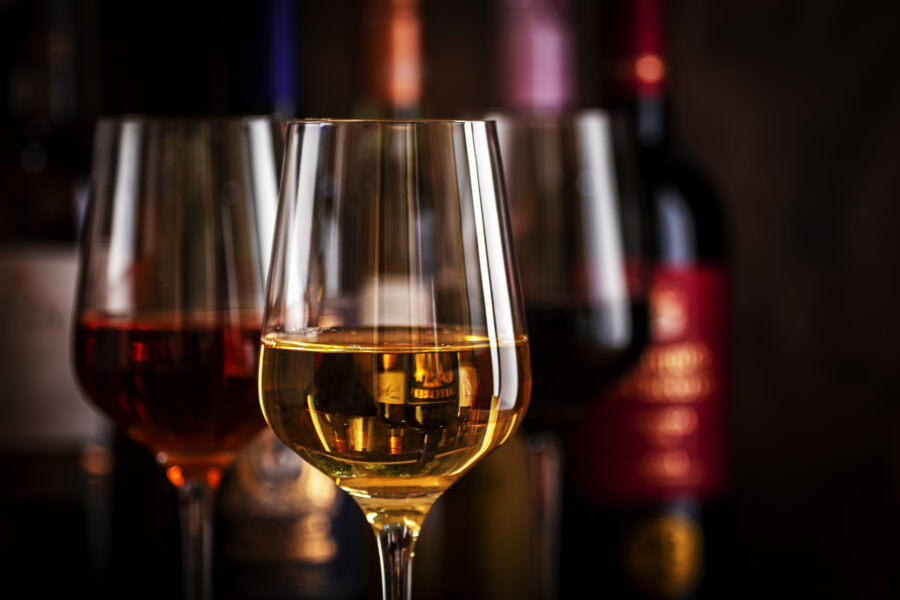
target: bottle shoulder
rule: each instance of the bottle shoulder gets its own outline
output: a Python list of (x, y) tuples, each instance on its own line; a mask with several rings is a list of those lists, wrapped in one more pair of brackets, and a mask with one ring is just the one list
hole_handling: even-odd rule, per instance
[(669, 264), (704, 262), (723, 262), (726, 257), (726, 239), (720, 195), (705, 173), (683, 157), (667, 148), (642, 153), (641, 163), (649, 206), (648, 211), (652, 228), (653, 253), (657, 261)]

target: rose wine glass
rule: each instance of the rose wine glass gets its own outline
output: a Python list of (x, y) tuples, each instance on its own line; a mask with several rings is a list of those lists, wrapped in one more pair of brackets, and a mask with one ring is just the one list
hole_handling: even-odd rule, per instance
[(83, 234), (74, 344), (75, 366), (86, 396), (129, 436), (153, 453), (178, 493), (182, 529), (185, 597), (189, 600), (208, 600), (211, 596), (211, 548), (213, 496), (224, 471), (239, 450), (265, 428), (256, 393), (259, 338), (265, 285), (277, 200), (277, 173), (281, 159), (283, 123), (271, 117), (161, 118), (135, 116), (100, 120), (95, 130), (92, 186)]
[(259, 390), (266, 422), (284, 443), (327, 475), (356, 500), (375, 532), (380, 553), (384, 599), (409, 599), (411, 586), (411, 562), (419, 532), (431, 506), (451, 484), (512, 435), (525, 415), (531, 386), (529, 351), (506, 210), (494, 125), (484, 121), (369, 121), (307, 120), (289, 122), (262, 337)]

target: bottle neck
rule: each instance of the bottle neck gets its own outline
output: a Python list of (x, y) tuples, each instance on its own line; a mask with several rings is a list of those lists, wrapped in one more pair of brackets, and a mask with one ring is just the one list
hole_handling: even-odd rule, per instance
[(664, 50), (662, 0), (606, 0), (600, 4), (601, 36), (601, 97), (603, 105), (623, 111), (631, 119), (638, 144), (644, 149), (661, 149), (667, 141), (668, 113), (666, 94), (667, 68)]
[(530, 112), (559, 112), (571, 107), (575, 98), (575, 83), (574, 68), (575, 60), (573, 27), (570, 16), (568, 0), (497, 0), (497, 16), (499, 24), (497, 78), (499, 104), (506, 109)]
[(420, 116), (422, 81), (421, 21), (418, 0), (373, 0), (370, 4), (370, 11), (367, 17), (367, 59), (364, 117), (415, 118)]
[(637, 143), (642, 150), (649, 151), (657, 151), (663, 149), (668, 141), (668, 111), (666, 99), (662, 94), (652, 96), (637, 96), (630, 103), (631, 107), (630, 111)]

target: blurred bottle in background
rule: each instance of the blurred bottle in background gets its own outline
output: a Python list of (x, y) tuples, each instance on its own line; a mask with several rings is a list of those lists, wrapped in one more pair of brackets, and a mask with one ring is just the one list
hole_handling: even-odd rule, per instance
[(370, 574), (368, 547), (370, 531), (359, 517), (357, 505), (327, 477), (301, 459), (266, 430), (239, 456), (227, 475), (217, 502), (216, 584), (218, 598), (228, 599), (293, 600), (353, 599), (367, 597)]
[[(0, 174), (6, 193), (0, 208), (0, 301), (5, 317), (0, 323), (0, 354), (4, 384), (0, 406), (0, 464), (5, 484), (0, 499), (0, 557), (10, 571), (35, 582), (34, 593), (83, 592), (93, 597), (167, 597), (181, 594), (177, 503), (173, 491), (150, 454), (113, 428), (81, 397), (71, 366), (70, 326), (77, 264), (78, 231), (87, 201), (93, 128), (99, 115), (130, 113), (184, 115), (275, 113), (287, 118), (302, 115), (302, 4), (292, 0), (183, 3), (165, 0), (150, 5), (99, 0), (72, 3), (61, 0), (11, 1), (0, 4), (0, 151)], [(265, 433), (239, 460), (223, 481), (218, 500), (217, 573), (228, 585), (220, 588), (230, 598), (350, 598), (359, 596), (368, 559), (361, 554), (354, 524), (371, 536), (357, 509), (346, 511), (344, 494), (325, 494), (316, 476), (293, 452), (283, 453)]]
[(574, 108), (578, 103), (575, 29), (569, 0), (494, 0), (495, 31), (493, 65), (495, 86), (492, 90), (497, 109), (514, 112), (558, 114)]
[(361, 73), (362, 85), (357, 112), (357, 117), (373, 119), (409, 119), (420, 118), (423, 114), (422, 99), (423, 79), (422, 22), (419, 0), (365, 0), (363, 4)]
[(658, 0), (609, 0), (600, 4), (602, 91), (605, 106), (627, 116), (639, 146), (641, 173), (647, 188), (653, 248), (649, 273), (650, 343), (637, 367), (595, 403), (574, 439), (582, 443), (572, 454), (578, 492), (588, 507), (583, 532), (594, 541), (590, 550), (573, 556), (562, 575), (569, 591), (597, 587), (613, 598), (673, 599), (727, 597), (731, 558), (727, 506), (728, 300), (726, 239), (716, 191), (685, 154), (684, 148), (673, 135), (665, 87), (669, 75), (665, 55), (665, 2)]
[(560, 598), (561, 570), (571, 553), (583, 553), (594, 542), (584, 536), (572, 504), (567, 462), (569, 435), (587, 403), (636, 360), (643, 345), (646, 318), (639, 294), (640, 230), (625, 231), (638, 197), (620, 129), (601, 111), (582, 109), (578, 97), (575, 26), (571, 6), (567, 0), (499, 0), (494, 3), (494, 109), (485, 116), (496, 121), (506, 181), (506, 190), (532, 349), (534, 387), (530, 406), (521, 428), (512, 441), (486, 459), (446, 493), (448, 519), (454, 523), (452, 537), (470, 537), (469, 563), (454, 570), (468, 572), (469, 578), (453, 582), (458, 596), (489, 597)]
[(109, 553), (111, 458), (107, 449), (109, 430), (104, 419), (81, 399), (68, 355), (77, 266), (76, 239), (89, 167), (91, 116), (98, 102), (96, 79), (83, 67), (96, 58), (96, 45), (82, 26), (93, 22), (93, 5), (41, 0), (4, 2), (0, 7), (0, 180), (3, 184), (3, 198), (0, 204), (0, 394), (0, 558), (5, 572), (30, 583), (29, 593), (40, 596), (76, 589), (102, 593)]
[[(465, 577), (447, 578), (448, 593), (441, 597), (498, 598), (548, 598), (555, 587), (560, 496), (561, 450), (558, 438), (540, 431), (523, 427), (504, 445), (482, 461), (445, 493), (446, 516), (447, 572), (466, 573)], [(566, 0), (496, 0), (491, 3), (491, 56), (485, 57), (490, 71), (492, 105), (498, 115), (557, 115), (569, 109), (576, 101), (573, 30)], [(498, 124), (501, 156), (508, 176), (506, 130)], [(515, 237), (516, 219), (512, 186), (507, 178), (507, 201), (511, 211), (510, 217)], [(530, 418), (539, 399), (534, 391), (526, 420)], [(540, 367), (532, 357), (536, 383), (541, 376)], [(527, 285), (522, 285), (528, 309)], [(525, 267), (518, 256), (520, 273)], [(495, 120), (497, 114), (481, 116)]]

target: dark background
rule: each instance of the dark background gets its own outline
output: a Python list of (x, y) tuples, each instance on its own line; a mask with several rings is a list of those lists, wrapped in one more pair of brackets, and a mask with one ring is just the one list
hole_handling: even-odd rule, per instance
[[(732, 441), (739, 566), (735, 595), (837, 598), (900, 597), (900, 335), (900, 254), (896, 237), (900, 215), (900, 10), (897, 3), (838, 0), (766, 0), (750, 2), (682, 0), (669, 3), (669, 56), (674, 126), (682, 143), (718, 186), (725, 211), (733, 289)], [(74, 241), (69, 202), (89, 167), (90, 134), (96, 116), (126, 112), (227, 112), (237, 107), (255, 112), (260, 100), (243, 96), (241, 84), (254, 76), (253, 36), (247, 33), (255, 12), (244, 3), (0, 0), (0, 151), (0, 235), (6, 242), (39, 239)], [(424, 0), (425, 117), (476, 116), (494, 106), (491, 5), (477, 0)], [(362, 93), (361, 3), (357, 0), (296, 2), (296, 116), (352, 117)], [(591, 0), (573, 1), (578, 33), (579, 103), (588, 106), (599, 100), (597, 9)], [(222, 34), (246, 22), (244, 36)]]

